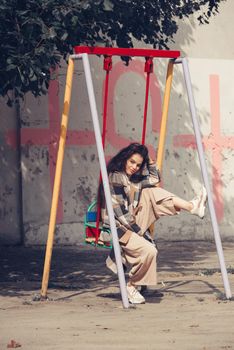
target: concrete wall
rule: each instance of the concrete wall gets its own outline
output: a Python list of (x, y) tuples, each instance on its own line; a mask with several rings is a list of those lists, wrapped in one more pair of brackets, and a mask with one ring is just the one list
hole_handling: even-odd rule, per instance
[(21, 213), (22, 203), (21, 192), (22, 188), (21, 183), (19, 153), (19, 127), (16, 107), (10, 108), (6, 106), (6, 101), (0, 98), (0, 178), (0, 244), (18, 244), (22, 242), (22, 226), (21, 220), (22, 216)]
[[(20, 108), (21, 130), (17, 131), (16, 114), (15, 109), (7, 109), (1, 104), (1, 155), (0, 241), (4, 243), (19, 243), (22, 238), (26, 245), (46, 243), (47, 234), (60, 122), (63, 100), (66, 65), (57, 72), (57, 79), (51, 82), (48, 96), (38, 99), (28, 96)], [(234, 84), (234, 53), (230, 38), (234, 28), (231, 16), (234, 9), (234, 3), (230, 0), (220, 6), (220, 14), (213, 18), (208, 26), (199, 26), (192, 20), (183, 22), (171, 48), (181, 50), (182, 54), (188, 57), (195, 100), (199, 117), (210, 181), (214, 196), (214, 201), (222, 239), (234, 240), (233, 230), (234, 220), (232, 203), (234, 194), (233, 186), (234, 146), (233, 102)], [(83, 227), (83, 218), (87, 207), (96, 196), (99, 173), (99, 166), (83, 70), (81, 62), (76, 62), (71, 110), (64, 163), (55, 239), (56, 244), (75, 244), (82, 241)], [(165, 188), (187, 199), (191, 199), (198, 191), (202, 182), (200, 167), (197, 154), (192, 124), (181, 67), (177, 65), (174, 70), (163, 173), (163, 183)], [(114, 59), (114, 64), (110, 79), (106, 152), (107, 159), (131, 141), (140, 141), (141, 137), (145, 82), (143, 73), (144, 67), (144, 59), (134, 59), (127, 69), (119, 59)], [(170, 240), (191, 239), (212, 239), (213, 236), (209, 213), (203, 221), (184, 213), (176, 217), (161, 219), (155, 227), (157, 237)], [(156, 59), (151, 80), (146, 142), (153, 157), (158, 142), (167, 60)], [(91, 57), (90, 59), (100, 119), (101, 115), (104, 77), (101, 58)], [(17, 171), (19, 156), (21, 161), (22, 181)], [(21, 147), (19, 152), (16, 146), (17, 134), (20, 134)]]

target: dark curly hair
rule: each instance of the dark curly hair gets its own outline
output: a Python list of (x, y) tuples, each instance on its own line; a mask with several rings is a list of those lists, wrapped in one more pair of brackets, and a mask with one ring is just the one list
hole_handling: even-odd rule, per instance
[(139, 170), (135, 175), (135, 177), (140, 175), (142, 170), (146, 165), (148, 168), (149, 160), (149, 156), (147, 147), (139, 143), (131, 143), (130, 145), (124, 148), (117, 153), (109, 162), (107, 166), (107, 170), (108, 174), (112, 173), (116, 171), (125, 171), (126, 163), (129, 158), (134, 154), (140, 154), (143, 159), (143, 161)]

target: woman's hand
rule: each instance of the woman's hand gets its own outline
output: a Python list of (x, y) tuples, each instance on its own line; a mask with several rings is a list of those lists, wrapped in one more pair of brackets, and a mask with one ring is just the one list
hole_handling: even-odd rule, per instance
[(153, 160), (149, 155), (149, 165), (155, 164), (155, 160)]

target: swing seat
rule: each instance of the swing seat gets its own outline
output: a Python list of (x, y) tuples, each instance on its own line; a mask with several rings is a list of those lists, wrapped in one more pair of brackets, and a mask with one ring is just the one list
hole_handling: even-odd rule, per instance
[(98, 232), (97, 234), (96, 225), (97, 217), (96, 204), (97, 204), (96, 200), (91, 203), (86, 212), (84, 221), (85, 243), (88, 244), (105, 248), (112, 248), (112, 243), (111, 232), (109, 229), (103, 228), (101, 221), (99, 224)]

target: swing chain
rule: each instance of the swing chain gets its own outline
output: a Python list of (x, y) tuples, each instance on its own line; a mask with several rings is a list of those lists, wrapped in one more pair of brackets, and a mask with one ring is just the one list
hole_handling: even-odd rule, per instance
[(153, 71), (153, 58), (151, 57), (145, 57), (146, 63), (145, 61), (145, 65), (144, 72), (148, 73), (152, 73)]
[(103, 69), (107, 71), (110, 71), (112, 68), (112, 56), (104, 56)]

